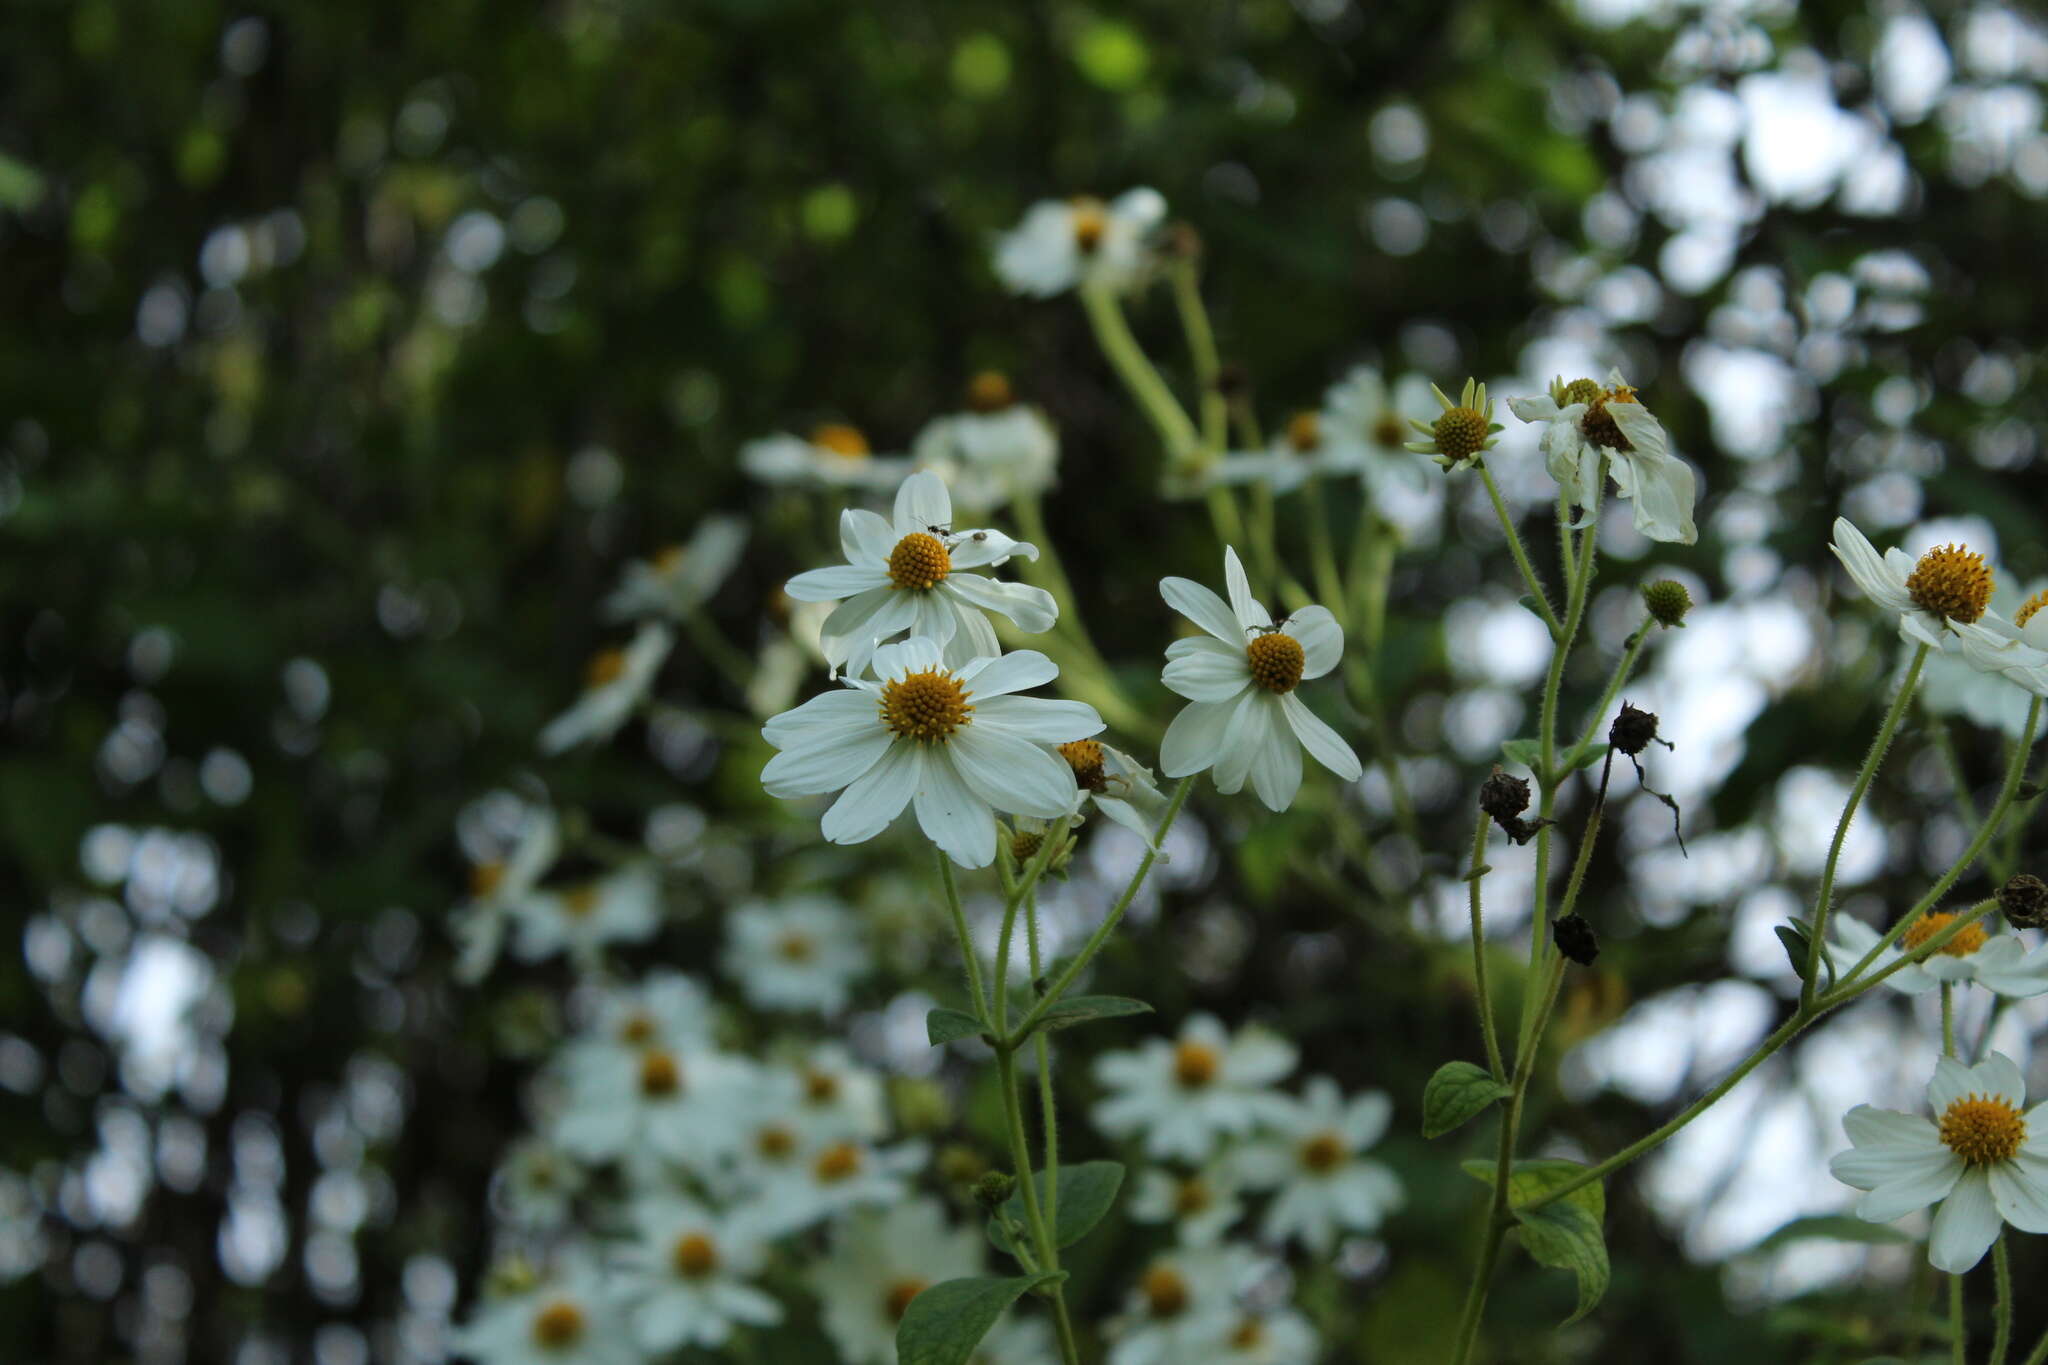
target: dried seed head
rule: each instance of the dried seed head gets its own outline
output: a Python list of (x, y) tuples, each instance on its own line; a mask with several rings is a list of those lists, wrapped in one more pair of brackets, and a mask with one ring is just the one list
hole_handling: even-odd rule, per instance
[(1617, 451), (1628, 451), (1633, 449), (1608, 410), (1611, 404), (1637, 404), (1633, 389), (1622, 384), (1591, 400), (1588, 410), (1581, 420), (1580, 429), (1587, 439), (1597, 445)]
[(1553, 940), (1560, 952), (1569, 960), (1583, 966), (1591, 965), (1597, 957), (1599, 950), (1596, 936), (1590, 925), (1581, 915), (1573, 914), (1557, 919), (1553, 925)]
[(1497, 765), (1480, 788), (1479, 803), (1481, 810), (1504, 826), (1518, 817), (1528, 808), (1531, 798), (1530, 785), (1527, 780), (1509, 774)]
[(1683, 585), (1673, 580), (1661, 580), (1645, 585), (1641, 591), (1646, 608), (1657, 622), (1666, 627), (1682, 627), (1686, 616), (1693, 604), (1688, 592)]
[(2006, 920), (2016, 928), (2037, 928), (2048, 926), (2048, 885), (2034, 875), (2022, 873), (2012, 877), (2000, 887), (1995, 895)]
[(1657, 716), (1625, 702), (1610, 728), (1609, 740), (1619, 751), (1632, 757), (1641, 754), (1650, 742), (1657, 739)]

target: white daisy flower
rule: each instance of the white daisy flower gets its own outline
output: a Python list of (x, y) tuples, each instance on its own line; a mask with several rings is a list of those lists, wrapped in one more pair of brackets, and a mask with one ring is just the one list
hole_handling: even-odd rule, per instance
[(718, 1347), (730, 1338), (735, 1326), (771, 1326), (783, 1320), (782, 1304), (749, 1282), (759, 1274), (766, 1259), (766, 1242), (743, 1220), (721, 1216), (690, 1199), (668, 1196), (635, 1201), (635, 1218), (641, 1238), (627, 1258), (629, 1277), (623, 1286), (636, 1301), (630, 1318), (638, 1343), (650, 1352), (669, 1353), (685, 1346)]
[[(2042, 613), (2048, 605), (2048, 590), (2032, 592), (2016, 611), (2010, 623), (1994, 610), (1986, 610), (1978, 622), (1958, 625), (1962, 654), (1974, 669), (1996, 673), (2035, 697), (2048, 697), (2048, 616)], [(2024, 709), (2018, 722), (2007, 727), (2016, 739), (2025, 729)]]
[(713, 1035), (712, 1001), (702, 986), (688, 975), (672, 970), (655, 970), (634, 987), (610, 986), (599, 997), (589, 1025), (567, 1049), (656, 1046), (693, 1047), (711, 1043)]
[(631, 863), (600, 879), (563, 890), (536, 893), (515, 922), (514, 955), (526, 962), (542, 961), (566, 950), (572, 961), (588, 971), (598, 965), (608, 944), (644, 942), (658, 930), (662, 916), (659, 874), (650, 862)]
[[(1883, 983), (1906, 994), (1924, 994), (1943, 984), (1977, 983), (2000, 995), (2017, 999), (2048, 993), (2048, 947), (2029, 952), (2015, 935), (1990, 933), (1981, 919), (1966, 926), (1926, 961), (1902, 967)], [(1844, 974), (1878, 944), (1883, 935), (1855, 917), (1840, 913), (1832, 918), (1828, 954), (1838, 975)], [(1914, 951), (1957, 918), (1952, 912), (1928, 912), (1909, 928), (1873, 963), (1873, 969), (1881, 969), (1904, 954)]]
[(616, 588), (605, 600), (603, 607), (607, 620), (620, 621), (649, 616), (680, 619), (695, 611), (720, 588), (737, 563), (748, 534), (745, 518), (719, 514), (703, 519), (685, 544), (667, 546), (651, 559), (629, 561)]
[(796, 1083), (795, 1104), (789, 1112), (792, 1121), (803, 1135), (814, 1140), (850, 1139), (873, 1142), (888, 1134), (890, 1124), (887, 1097), (882, 1077), (877, 1072), (858, 1063), (844, 1046), (829, 1041), (810, 1045), (799, 1067), (789, 1074)]
[(878, 644), (902, 633), (929, 638), (944, 648), (947, 663), (956, 668), (973, 658), (996, 655), (1001, 649), (985, 612), (998, 612), (1028, 635), (1049, 631), (1058, 616), (1051, 594), (1021, 583), (1000, 582), (970, 569), (1004, 564), (1015, 554), (1036, 560), (1038, 548), (989, 529), (954, 531), (951, 499), (942, 478), (928, 471), (909, 476), (897, 491), (892, 522), (862, 508), (843, 511), (840, 530), (847, 564), (805, 572), (789, 580), (785, 591), (795, 600), (841, 603), (824, 624), (820, 638), (829, 664), (861, 675)]
[(539, 746), (543, 753), (556, 754), (581, 743), (610, 739), (627, 721), (649, 693), (655, 676), (673, 648), (674, 634), (665, 624), (643, 623), (628, 647), (600, 651), (588, 664), (585, 689), (574, 704), (547, 724), (539, 736)]
[(1576, 507), (1591, 508), (1598, 494), (1597, 482), (1603, 457), (1607, 460), (1620, 497), (1632, 500), (1634, 529), (1651, 540), (1691, 545), (1698, 539), (1693, 517), (1696, 479), (1691, 467), (1671, 453), (1665, 430), (1636, 397), (1618, 369), (1610, 371), (1605, 388), (1589, 378), (1566, 383), (1556, 378), (1546, 395), (1508, 400), (1511, 410), (1525, 422), (1544, 424), (1540, 442), (1548, 470)]
[(1118, 749), (1090, 738), (1062, 743), (1055, 748), (1072, 770), (1077, 789), (1077, 810), (1091, 801), (1104, 816), (1137, 834), (1150, 847), (1169, 801), (1158, 787), (1151, 770)]
[(1174, 1249), (1152, 1260), (1127, 1298), (1126, 1310), (1107, 1357), (1109, 1365), (1170, 1365), (1217, 1360), (1229, 1346), (1245, 1316), (1241, 1300), (1246, 1291), (1272, 1271), (1270, 1260), (1240, 1245)]
[(846, 1365), (896, 1365), (895, 1328), (915, 1296), (938, 1282), (982, 1273), (986, 1242), (978, 1227), (949, 1227), (944, 1211), (935, 1199), (906, 1199), (885, 1210), (869, 1210), (848, 1219), (838, 1228), (831, 1253), (811, 1270), (809, 1281), (822, 1303), (821, 1320)]
[(513, 1143), (497, 1172), (493, 1188), (502, 1215), (517, 1225), (546, 1230), (559, 1227), (566, 1221), (575, 1199), (588, 1181), (582, 1167), (557, 1147), (543, 1140), (529, 1137)]
[(618, 1292), (588, 1257), (567, 1257), (556, 1273), (526, 1291), (483, 1302), (471, 1320), (454, 1333), (451, 1344), (456, 1354), (497, 1365), (641, 1365), (643, 1355), (625, 1331)]
[(874, 456), (865, 435), (856, 427), (840, 423), (825, 423), (814, 428), (807, 439), (783, 432), (747, 443), (741, 451), (740, 464), (749, 475), (764, 483), (881, 492), (895, 486), (911, 467), (907, 456)]
[(1189, 1246), (1215, 1245), (1243, 1217), (1244, 1205), (1238, 1196), (1239, 1176), (1227, 1160), (1218, 1160), (1192, 1173), (1182, 1174), (1159, 1167), (1147, 1167), (1139, 1173), (1129, 1207), (1130, 1216), (1140, 1223), (1172, 1223), (1179, 1243)]
[(1040, 201), (1032, 206), (1016, 228), (996, 239), (994, 265), (998, 277), (1012, 293), (1049, 298), (1081, 284), (1124, 291), (1140, 280), (1151, 260), (1150, 239), (1166, 215), (1166, 200), (1154, 190), (1140, 187), (1128, 191), (1106, 204), (1090, 197)]
[(1176, 1040), (1151, 1039), (1135, 1050), (1105, 1053), (1096, 1060), (1092, 1073), (1111, 1093), (1092, 1110), (1096, 1123), (1106, 1133), (1118, 1137), (1142, 1134), (1147, 1155), (1199, 1163), (1206, 1159), (1222, 1137), (1242, 1137), (1260, 1125), (1284, 1123), (1293, 1114), (1290, 1102), (1271, 1088), (1291, 1072), (1298, 1056), (1295, 1047), (1283, 1037), (1253, 1024), (1232, 1037), (1214, 1016), (1204, 1013), (1189, 1016)]
[(2007, 1223), (2024, 1232), (2048, 1233), (2048, 1121), (2040, 1105), (2024, 1113), (2025, 1085), (2018, 1067), (2004, 1055), (1995, 1053), (1974, 1068), (1947, 1057), (1939, 1060), (1927, 1094), (1935, 1119), (1858, 1105), (1843, 1118), (1853, 1148), (1834, 1156), (1829, 1167), (1837, 1179), (1866, 1192), (1855, 1210), (1866, 1221), (1887, 1223), (1939, 1201), (1929, 1240), (1929, 1261), (1938, 1270), (1960, 1275), (1976, 1265)]
[(748, 1218), (769, 1237), (780, 1237), (839, 1216), (850, 1210), (898, 1205), (911, 1195), (912, 1183), (928, 1162), (929, 1150), (922, 1142), (905, 1142), (886, 1148), (853, 1139), (801, 1137), (776, 1179), (753, 1190), (746, 1208)]
[(584, 1046), (563, 1053), (559, 1070), (564, 1086), (564, 1106), (553, 1122), (552, 1140), (585, 1161), (668, 1159), (701, 1173), (713, 1169), (736, 1149), (745, 1135), (740, 1102), (752, 1083), (752, 1066), (703, 1046), (656, 1041)]
[(878, 681), (842, 678), (843, 686), (769, 720), (762, 733), (779, 752), (762, 771), (763, 786), (773, 796), (788, 798), (845, 790), (823, 816), (822, 833), (833, 843), (859, 843), (877, 835), (912, 803), (924, 834), (963, 867), (985, 867), (995, 858), (995, 810), (1051, 818), (1067, 814), (1075, 799), (1072, 769), (1044, 746), (1096, 734), (1104, 724), (1093, 708), (1079, 702), (1016, 697), (1012, 693), (1052, 681), (1058, 670), (1047, 657), (1032, 650), (976, 659), (957, 669), (946, 667), (933, 640), (916, 638), (877, 650), (873, 662)]
[(1298, 683), (1326, 675), (1340, 660), (1344, 634), (1329, 609), (1307, 606), (1276, 624), (1253, 596), (1234, 548), (1226, 547), (1225, 568), (1230, 606), (1205, 587), (1185, 578), (1167, 577), (1160, 584), (1164, 599), (1208, 634), (1176, 640), (1168, 649), (1162, 679), (1170, 689), (1191, 701), (1170, 723), (1161, 745), (1161, 770), (1167, 777), (1183, 777), (1212, 767), (1219, 792), (1237, 793), (1249, 778), (1262, 801), (1273, 811), (1285, 810), (1299, 790), (1302, 748), (1346, 782), (1362, 774), (1356, 754), (1295, 694)]
[(1040, 409), (1018, 402), (1005, 375), (991, 371), (976, 376), (969, 389), (969, 410), (932, 420), (912, 443), (912, 457), (917, 468), (937, 473), (947, 485), (958, 508), (976, 513), (998, 508), (1018, 497), (1039, 495), (1054, 485), (1059, 453), (1058, 436)]
[(1426, 483), (1423, 466), (1406, 447), (1411, 422), (1432, 413), (1430, 384), (1418, 375), (1405, 375), (1390, 385), (1373, 366), (1359, 365), (1326, 390), (1318, 432), (1327, 448), (1326, 472), (1359, 474), (1369, 491), (1379, 497), (1395, 486), (1411, 492)]
[(752, 901), (737, 908), (726, 918), (728, 941), (720, 962), (725, 972), (739, 981), (748, 1001), (757, 1008), (808, 1011), (830, 1016), (845, 1009), (851, 982), (869, 970), (870, 961), (859, 922), (844, 905), (823, 896), (792, 896), (775, 905)]
[(1228, 1337), (1221, 1352), (1213, 1357), (1216, 1365), (1316, 1365), (1320, 1358), (1318, 1334), (1305, 1316), (1292, 1308), (1281, 1306), (1265, 1312), (1245, 1311)]
[(471, 898), (456, 910), (452, 930), (460, 949), (454, 975), (460, 982), (473, 983), (482, 979), (495, 965), (508, 927), (541, 908), (537, 904), (536, 884), (552, 866), (560, 851), (559, 827), (553, 812), (546, 808), (524, 807), (518, 832), (501, 855), (471, 864)]
[(1857, 585), (1881, 610), (1899, 613), (1899, 632), (1906, 641), (1946, 650), (1958, 626), (1984, 622), (2002, 636), (2011, 630), (2011, 625), (1990, 613), (1988, 607), (1995, 583), (1984, 557), (1957, 544), (1932, 548), (1916, 562), (1896, 546), (1880, 556), (1870, 542), (1844, 517), (1834, 521), (1831, 548)]
[(1340, 1230), (1372, 1234), (1403, 1201), (1402, 1185), (1388, 1167), (1360, 1157), (1385, 1133), (1392, 1107), (1386, 1094), (1373, 1090), (1346, 1101), (1333, 1079), (1318, 1076), (1308, 1082), (1302, 1099), (1287, 1101), (1285, 1119), (1270, 1122), (1268, 1132), (1237, 1151), (1232, 1157), (1248, 1185), (1278, 1189), (1262, 1220), (1261, 1237), (1275, 1244), (1295, 1239), (1320, 1256), (1330, 1254)]

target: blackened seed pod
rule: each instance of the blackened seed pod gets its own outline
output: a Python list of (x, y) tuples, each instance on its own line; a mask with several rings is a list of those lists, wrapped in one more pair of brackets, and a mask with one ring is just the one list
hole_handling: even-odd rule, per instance
[(1589, 923), (1581, 915), (1573, 914), (1558, 919), (1553, 926), (1553, 939), (1558, 949), (1566, 958), (1582, 966), (1590, 965), (1596, 960), (1599, 950), (1596, 936)]
[(1654, 714), (1625, 703), (1610, 728), (1609, 740), (1617, 750), (1632, 757), (1641, 754), (1651, 741), (1657, 738), (1658, 717)]
[(1996, 898), (2006, 919), (2016, 928), (2037, 928), (2048, 926), (2048, 884), (2032, 874), (2021, 873), (2010, 878), (1997, 890)]
[(1530, 786), (1527, 780), (1510, 775), (1497, 765), (1480, 787), (1479, 802), (1481, 810), (1504, 826), (1515, 820), (1530, 805)]

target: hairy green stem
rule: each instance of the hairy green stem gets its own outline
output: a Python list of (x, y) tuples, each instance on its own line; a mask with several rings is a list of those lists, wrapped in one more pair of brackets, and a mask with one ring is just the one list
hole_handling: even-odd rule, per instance
[(1628, 639), (1624, 651), (1600, 699), (1592, 710), (1584, 730), (1570, 752), (1582, 751), (1593, 742), (1610, 707), (1632, 673), (1648, 634), (1655, 622), (1654, 616), (1646, 615), (1643, 622)]
[(938, 863), (941, 883), (967, 977), (974, 1011), (985, 1027), (993, 1033), (999, 1032), (990, 1012), (989, 1001), (985, 995), (978, 959), (969, 931), (951, 860), (945, 852), (935, 846), (934, 851)]
[[(1052, 1077), (1050, 1044), (1043, 1030), (1033, 1035), (1034, 1055), (1038, 1073), (1041, 1110), (1042, 1142), (1047, 1183), (1046, 1206), (1048, 1221), (1057, 1228), (1059, 1161), (1059, 1137), (1054, 1086)], [(1028, 961), (1034, 984), (1040, 979), (1043, 972), (1035, 887), (1027, 896), (1025, 908)]]
[(1477, 465), (1515, 562), (1530, 596), (1535, 600), (1543, 618), (1555, 637), (1563, 627), (1548, 601), (1545, 590), (1532, 565), (1510, 512), (1483, 457)]
[(1115, 293), (1100, 285), (1084, 284), (1078, 292), (1101, 350), (1151, 422), (1165, 446), (1170, 466), (1179, 470), (1202, 448), (1202, 441), (1190, 419), (1132, 333)]
[[(1025, 1209), (1027, 1223), (1041, 1270), (1054, 1271), (1059, 1269), (1056, 1241), (1048, 1226), (1038, 1195), (1024, 1124), (1013, 1047), (1005, 1045), (995, 1049), (1012, 1157)], [(1063, 1285), (1056, 1280), (1049, 1288), (1063, 1365), (1080, 1365), (1080, 1359), (1064, 1299)]]
[(1212, 452), (1221, 452), (1227, 440), (1228, 402), (1217, 382), (1221, 367), (1215, 336), (1199, 287), (1198, 265), (1193, 257), (1176, 261), (1171, 273), (1173, 294), (1200, 389), (1199, 405), (1203, 445)]
[(1953, 1365), (1967, 1365), (1967, 1327), (1964, 1308), (1963, 1277), (1960, 1273), (1949, 1276), (1949, 1313), (1952, 1333)]
[(1470, 919), (1475, 981), (1475, 1001), (1489, 1065), (1495, 1078), (1505, 1083), (1507, 1076), (1498, 1040), (1488, 980), (1481, 899), (1487, 841), (1491, 817), (1482, 811), (1478, 818), (1473, 844), (1471, 863), (1468, 873)]
[(2006, 1238), (2002, 1227), (1993, 1249), (1994, 1270), (1997, 1292), (1994, 1321), (1994, 1338), (1988, 1365), (2005, 1365), (2012, 1333), (2013, 1303), (2012, 1278)]

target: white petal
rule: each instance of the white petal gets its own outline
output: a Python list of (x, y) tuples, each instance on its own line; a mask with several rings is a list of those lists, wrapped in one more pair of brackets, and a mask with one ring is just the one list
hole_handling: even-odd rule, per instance
[(786, 583), (785, 590), (790, 597), (798, 601), (811, 602), (839, 601), (889, 584), (887, 570), (867, 566), (847, 564), (812, 570), (796, 575)]
[(1219, 757), (1222, 741), (1236, 706), (1235, 700), (1217, 703), (1192, 703), (1182, 709), (1169, 725), (1161, 743), (1159, 768), (1164, 776), (1176, 778), (1187, 776), (1213, 766)]
[(1226, 545), (1225, 558), (1226, 583), (1230, 605), (1240, 626), (1246, 629), (1270, 625), (1272, 620), (1263, 606), (1252, 596), (1246, 575), (1234, 548)]
[(1560, 410), (1558, 404), (1547, 393), (1530, 397), (1506, 399), (1507, 405), (1518, 418), (1526, 423), (1547, 422), (1556, 418)]
[(875, 512), (850, 507), (842, 512), (840, 527), (842, 551), (849, 564), (873, 566), (886, 569), (887, 562), (897, 540), (888, 521)]
[(1032, 543), (1017, 541), (1002, 533), (991, 529), (978, 529), (959, 533), (951, 551), (951, 562), (955, 569), (1002, 565), (1010, 558), (1020, 556), (1035, 562), (1040, 556), (1039, 548)]
[(1831, 548), (1862, 591), (1875, 603), (1888, 610), (1904, 611), (1912, 608), (1911, 600), (1903, 586), (1903, 576), (1895, 574), (1863, 534), (1843, 517), (1834, 521)]
[(790, 748), (806, 737), (853, 728), (873, 721), (877, 713), (875, 698), (862, 691), (840, 687), (820, 694), (797, 707), (770, 718), (763, 727), (763, 736), (769, 744), (779, 749)]
[(2023, 1152), (2013, 1160), (1989, 1166), (1989, 1183), (1994, 1202), (2004, 1221), (2025, 1232), (2038, 1233), (2048, 1232), (2048, 1159)]
[(996, 729), (1041, 744), (1059, 744), (1097, 734), (1105, 727), (1101, 717), (1092, 706), (1077, 701), (1006, 696), (975, 703), (975, 725)]
[(943, 479), (935, 473), (924, 471), (910, 475), (898, 488), (894, 503), (893, 530), (899, 536), (925, 531), (929, 527), (949, 528), (952, 517), (951, 500)]
[(1058, 668), (1048, 657), (1037, 651), (1020, 649), (961, 670), (959, 680), (968, 687), (976, 701), (1025, 690), (1053, 681), (1058, 675)]
[(1231, 708), (1229, 719), (1219, 743), (1213, 773), (1218, 791), (1227, 794), (1237, 793), (1243, 788), (1266, 732), (1265, 711), (1260, 708), (1264, 696), (1257, 688), (1248, 688), (1235, 703), (1220, 703)]
[(860, 726), (834, 733), (807, 735), (803, 743), (775, 755), (764, 767), (761, 776), (762, 785), (772, 797), (787, 798), (836, 791), (851, 785), (880, 761), (892, 738), (871, 713)]
[(941, 663), (940, 651), (936, 643), (928, 637), (914, 635), (906, 640), (877, 649), (874, 654), (875, 677), (894, 681), (913, 673), (927, 672), (939, 668)]
[(1291, 692), (1282, 697), (1282, 711), (1293, 734), (1315, 760), (1345, 781), (1356, 781), (1362, 774), (1362, 767), (1355, 753), (1334, 730), (1314, 715), (1296, 693)]
[(947, 747), (964, 782), (982, 802), (996, 809), (1045, 818), (1061, 816), (1073, 807), (1076, 788), (1072, 767), (1043, 748), (1009, 731), (971, 723), (953, 736)]
[(959, 865), (971, 868), (986, 867), (995, 857), (995, 822), (991, 807), (971, 790), (956, 767), (954, 757), (941, 746), (927, 756), (914, 801), (919, 824), (929, 838)]
[(1162, 596), (1167, 603), (1217, 640), (1241, 649), (1245, 646), (1245, 634), (1228, 606), (1212, 591), (1192, 580), (1179, 577), (1168, 577), (1161, 580), (1160, 587)]
[(1293, 613), (1287, 620), (1284, 632), (1302, 646), (1305, 656), (1303, 679), (1319, 678), (1330, 672), (1341, 659), (1343, 644), (1343, 630), (1329, 609), (1319, 605), (1311, 605)]
[(1853, 1143), (1859, 1146), (1884, 1145), (1910, 1147), (1938, 1144), (1938, 1131), (1933, 1123), (1919, 1115), (1890, 1110), (1880, 1110), (1868, 1105), (1859, 1105), (1849, 1111), (1843, 1119), (1844, 1128)]
[(1185, 644), (1207, 644), (1215, 648), (1185, 650), (1169, 660), (1162, 672), (1162, 682), (1175, 693), (1196, 702), (1220, 702), (1235, 696), (1251, 682), (1251, 673), (1244, 650), (1232, 651), (1218, 641), (1204, 639), (1175, 642), (1177, 646)]
[(1929, 1261), (1936, 1269), (1959, 1275), (1976, 1266), (1999, 1233), (2001, 1220), (1990, 1191), (1988, 1178), (1981, 1167), (1966, 1171), (1935, 1215), (1929, 1243)]
[(1696, 484), (1692, 466), (1669, 454), (1654, 456), (1640, 450), (1622, 455), (1623, 466), (1631, 472), (1634, 529), (1655, 541), (1690, 545), (1697, 542), (1697, 531), (1693, 518)]
[(1929, 1108), (1938, 1119), (1956, 1102), (1983, 1087), (1972, 1069), (1951, 1056), (1937, 1059), (1935, 1072), (1930, 1082), (1928, 1092)]
[(922, 762), (921, 746), (911, 741), (898, 741), (858, 780), (847, 788), (824, 816), (820, 830), (829, 842), (845, 844), (863, 842), (884, 830), (908, 804), (917, 785)]
[(1037, 634), (1051, 629), (1058, 617), (1056, 601), (1047, 591), (1021, 583), (1003, 582), (972, 573), (952, 573), (944, 580), (938, 591), (956, 596), (975, 606), (1004, 615), (1025, 634)]
[(1291, 734), (1280, 697), (1256, 697), (1259, 731), (1251, 765), (1251, 776), (1255, 790), (1263, 803), (1275, 813), (1286, 810), (1298, 792), (1302, 775), (1301, 747)]
[(1993, 1052), (1983, 1061), (1971, 1068), (1972, 1088), (1975, 1092), (2002, 1098), (2016, 1109), (2025, 1107), (2025, 1086), (2022, 1074), (2012, 1059), (2002, 1053)]
[[(1872, 1222), (1890, 1222), (1951, 1195), (1968, 1171), (1961, 1159), (1942, 1146), (1929, 1150), (1915, 1150), (1910, 1157), (1900, 1157), (1900, 1173), (1873, 1186), (1856, 1207), (1857, 1216)], [(1831, 1166), (1837, 1177), (1853, 1185), (1846, 1172), (1867, 1174), (1866, 1168), (1837, 1164), (1856, 1153), (1842, 1153)]]

